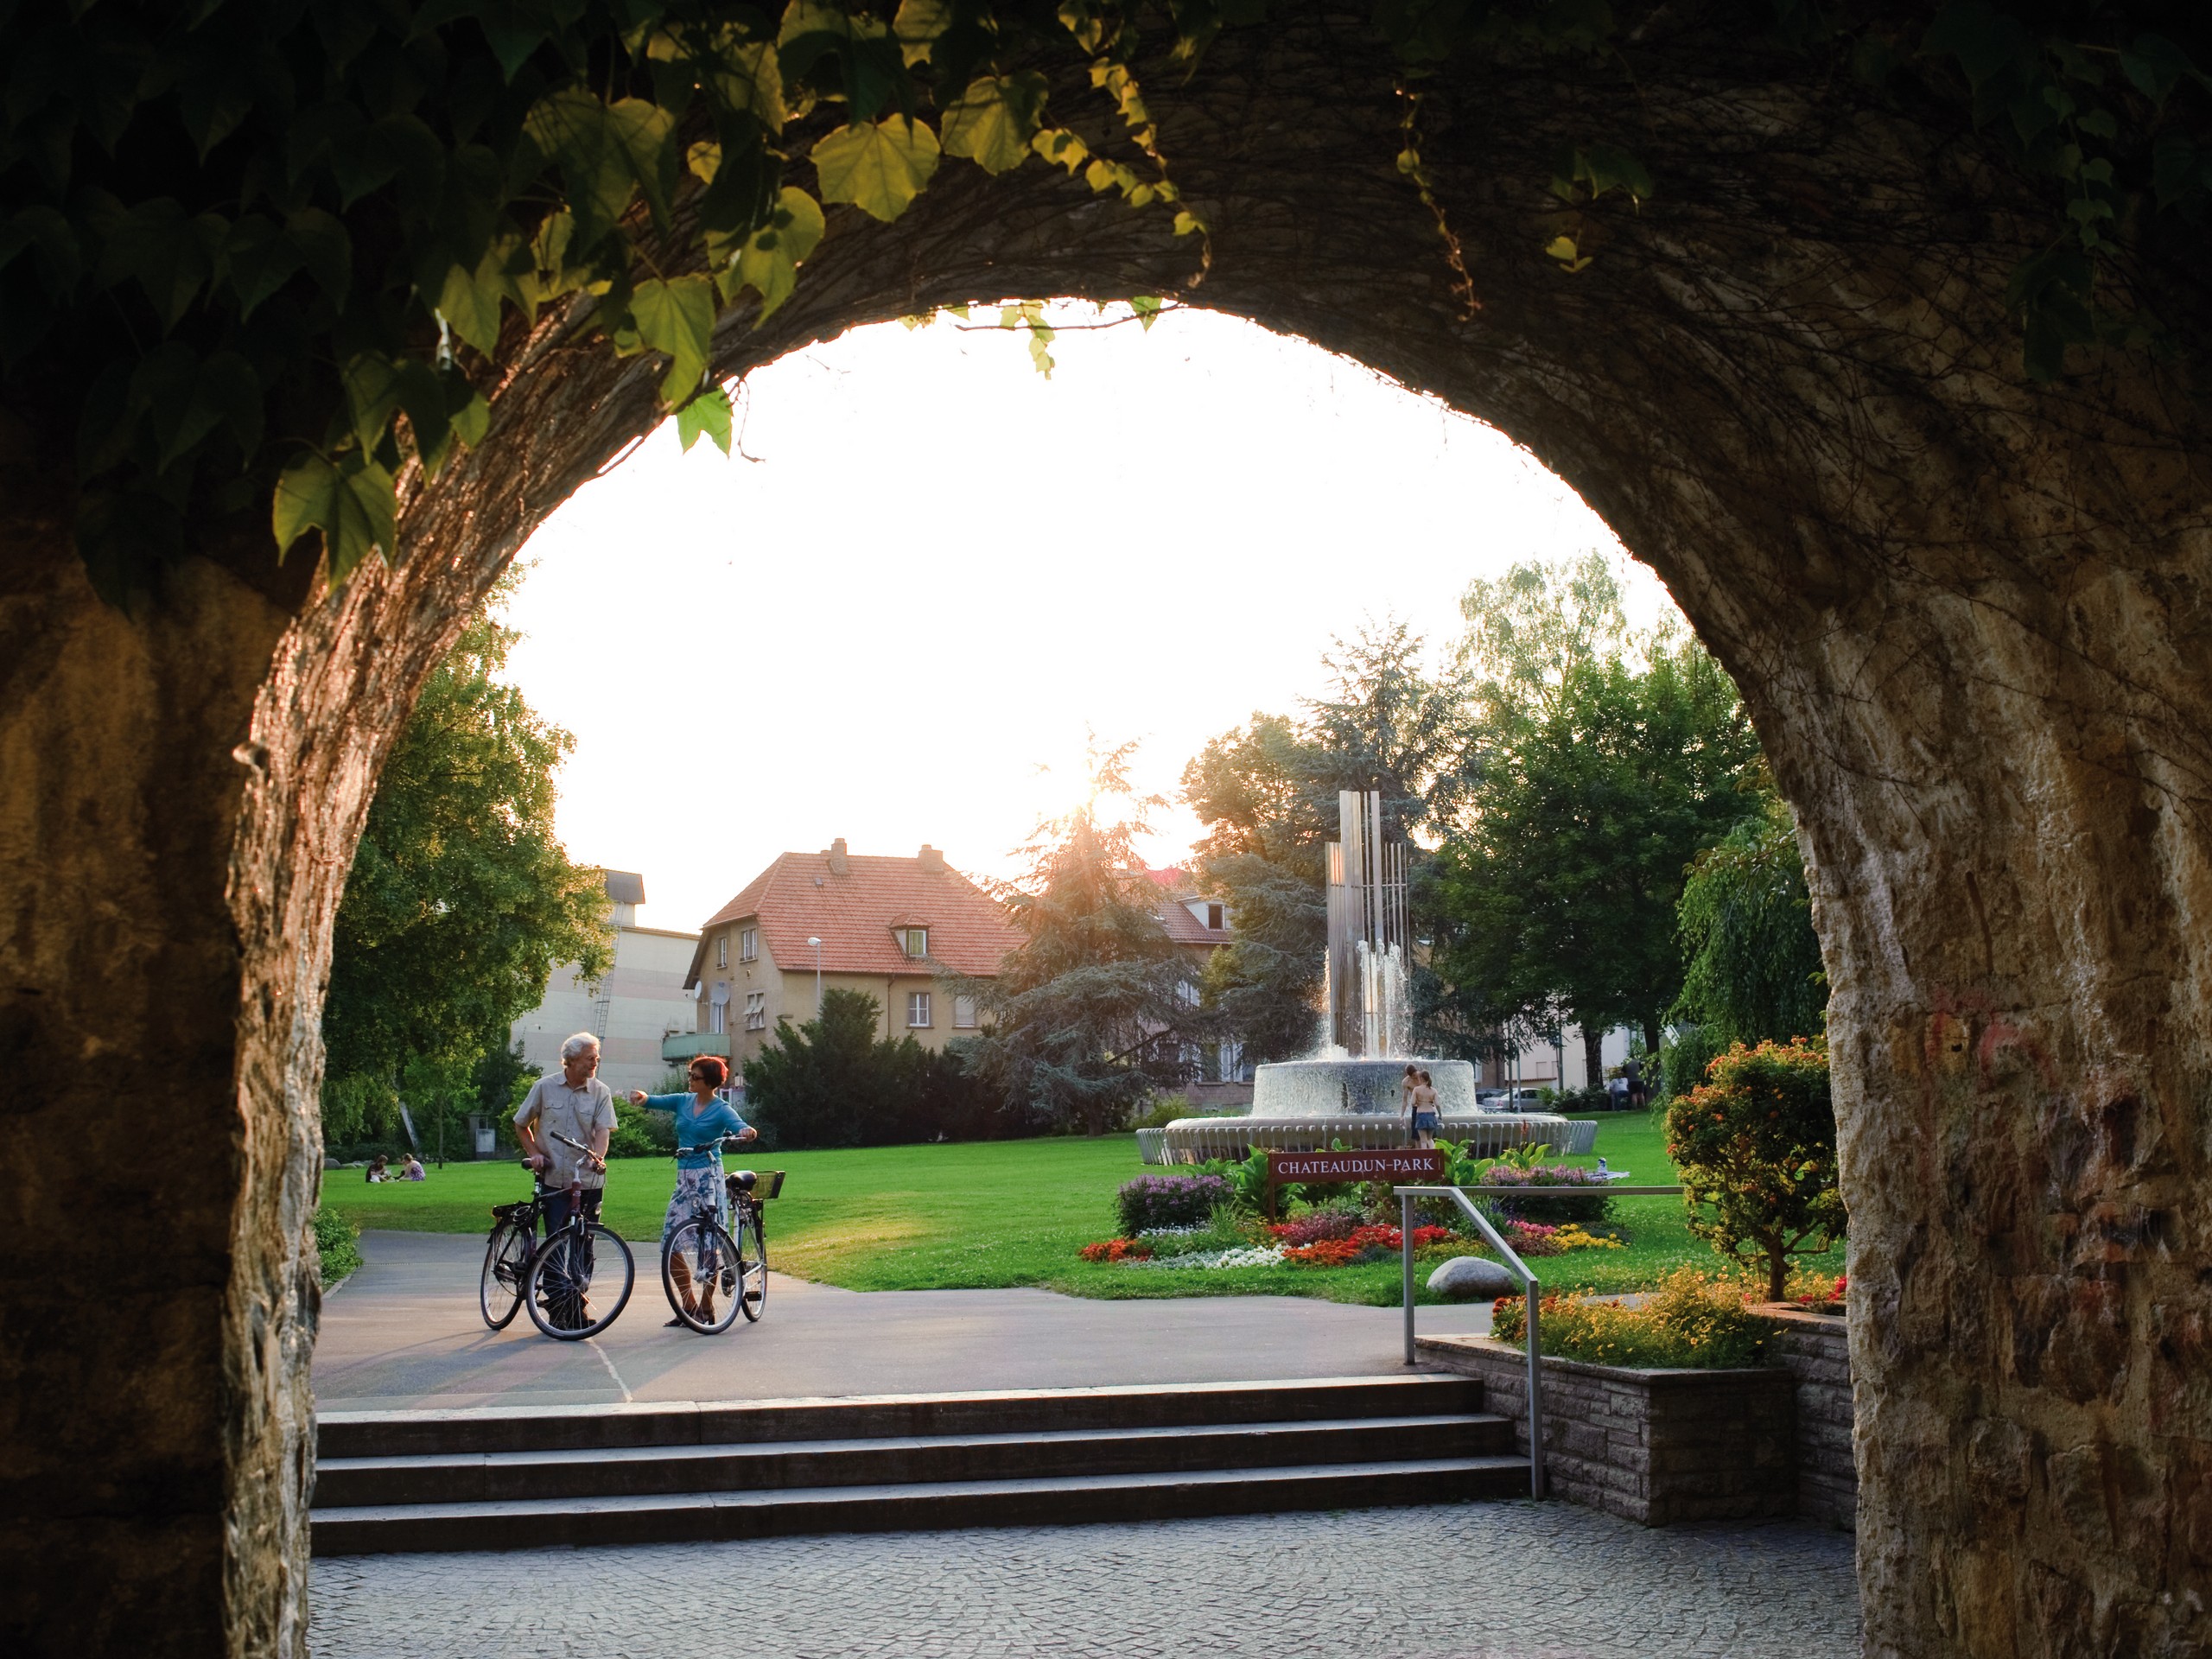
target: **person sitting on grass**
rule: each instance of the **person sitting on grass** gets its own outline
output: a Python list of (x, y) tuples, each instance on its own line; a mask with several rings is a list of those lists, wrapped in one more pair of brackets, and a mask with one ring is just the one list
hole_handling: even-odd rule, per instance
[[(664, 1216), (662, 1247), (666, 1253), (679, 1226), (701, 1208), (711, 1208), (726, 1227), (725, 1189), (719, 1154), (721, 1137), (728, 1134), (745, 1142), (757, 1139), (758, 1133), (715, 1094), (728, 1077), (725, 1062), (717, 1057), (702, 1056), (693, 1060), (688, 1073), (691, 1093), (649, 1096), (640, 1090), (630, 1092), (632, 1104), (674, 1113), (677, 1143), (677, 1181)], [(712, 1276), (702, 1278), (695, 1300), (687, 1263), (680, 1255), (670, 1259), (671, 1275), (683, 1308), (707, 1325), (714, 1322)], [(683, 1324), (681, 1317), (667, 1321), (671, 1328)]]
[(426, 1179), (426, 1172), (417, 1155), (410, 1152), (397, 1179), (410, 1181), (421, 1181)]

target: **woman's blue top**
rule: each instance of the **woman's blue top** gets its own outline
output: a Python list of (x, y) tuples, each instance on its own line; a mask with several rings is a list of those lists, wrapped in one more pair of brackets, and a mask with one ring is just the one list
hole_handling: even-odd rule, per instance
[(677, 1132), (678, 1168), (696, 1169), (719, 1166), (717, 1141), (723, 1135), (738, 1135), (749, 1126), (728, 1103), (718, 1099), (704, 1110), (696, 1110), (696, 1096), (687, 1093), (648, 1096), (644, 1104), (650, 1109), (673, 1112)]

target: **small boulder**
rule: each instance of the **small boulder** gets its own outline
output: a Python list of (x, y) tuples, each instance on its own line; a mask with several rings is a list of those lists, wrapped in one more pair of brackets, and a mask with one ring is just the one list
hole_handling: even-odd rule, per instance
[(1478, 1256), (1457, 1256), (1440, 1263), (1429, 1276), (1427, 1286), (1433, 1293), (1462, 1300), (1487, 1300), (1522, 1294), (1524, 1287), (1516, 1274), (1500, 1262)]

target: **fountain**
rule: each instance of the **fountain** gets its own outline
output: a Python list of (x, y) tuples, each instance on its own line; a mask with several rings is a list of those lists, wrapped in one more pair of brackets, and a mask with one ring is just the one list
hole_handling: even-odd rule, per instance
[(1258, 1065), (1249, 1116), (1179, 1119), (1157, 1134), (1158, 1147), (1146, 1147), (1147, 1162), (1189, 1163), (1243, 1156), (1253, 1147), (1287, 1151), (1396, 1147), (1410, 1143), (1399, 1081), (1409, 1062), (1428, 1071), (1440, 1099), (1441, 1139), (1471, 1143), (1478, 1155), (1493, 1156), (1510, 1147), (1541, 1142), (1567, 1151), (1574, 1124), (1553, 1115), (1482, 1111), (1476, 1100), (1476, 1073), (1470, 1062), (1410, 1058), (1404, 845), (1383, 839), (1380, 794), (1347, 791), (1339, 792), (1339, 840), (1327, 846), (1327, 954), (1325, 965), (1326, 1040), (1316, 1058)]

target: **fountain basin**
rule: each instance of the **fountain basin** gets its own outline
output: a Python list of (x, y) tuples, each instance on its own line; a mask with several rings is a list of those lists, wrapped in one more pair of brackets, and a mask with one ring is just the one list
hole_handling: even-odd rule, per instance
[[(1410, 1142), (1399, 1085), (1408, 1060), (1329, 1058), (1262, 1065), (1256, 1068), (1254, 1101), (1248, 1116), (1182, 1118), (1155, 1132), (1157, 1143), (1140, 1138), (1145, 1162), (1173, 1165), (1243, 1158), (1254, 1148), (1289, 1152), (1403, 1147)], [(1414, 1060), (1430, 1074), (1442, 1110), (1439, 1138), (1468, 1145), (1475, 1156), (1495, 1157), (1513, 1147), (1548, 1143), (1563, 1154), (1587, 1151), (1592, 1126), (1548, 1114), (1484, 1112), (1475, 1106), (1475, 1067), (1465, 1061)]]

